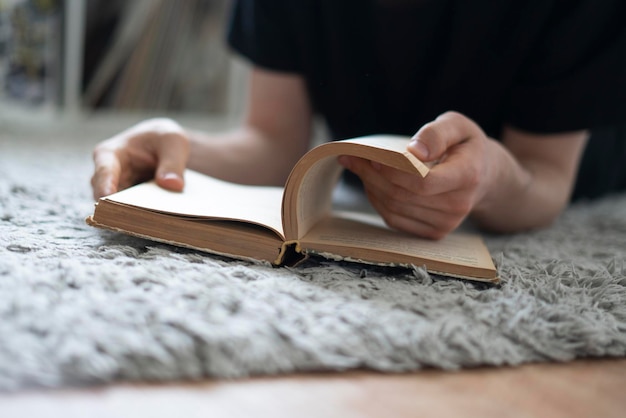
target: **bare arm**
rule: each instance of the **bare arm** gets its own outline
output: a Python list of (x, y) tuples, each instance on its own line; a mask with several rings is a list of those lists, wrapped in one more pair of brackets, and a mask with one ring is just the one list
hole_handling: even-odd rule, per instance
[(272, 72), (256, 69), (252, 71), (246, 113), (241, 127), (233, 132), (217, 135), (212, 135), (199, 132), (189, 132), (191, 150), (188, 166), (196, 170), (231, 181), (252, 184), (264, 184), (283, 185), (292, 167), (308, 149), (311, 133), (311, 111), (303, 79), (299, 76)]

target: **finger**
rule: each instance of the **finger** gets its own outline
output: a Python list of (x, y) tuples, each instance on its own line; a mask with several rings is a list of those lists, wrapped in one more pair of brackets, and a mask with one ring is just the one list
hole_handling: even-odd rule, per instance
[(392, 181), (397, 184), (410, 190), (422, 196), (432, 196), (464, 189), (474, 189), (478, 187), (483, 179), (487, 178), (488, 165), (484, 163), (487, 143), (483, 137), (473, 137), (468, 140), (450, 148), (442, 161), (431, 168), (427, 177), (422, 179), (418, 178), (409, 178), (398, 175), (393, 177)]
[(91, 179), (91, 183), (93, 192), (93, 196), (96, 200), (101, 197), (109, 195), (118, 191), (119, 180), (120, 176), (121, 168), (120, 164), (113, 151), (96, 148), (93, 155), (93, 159), (95, 166), (94, 173)]
[[(389, 205), (404, 205), (407, 210), (391, 209), (397, 212), (410, 217), (412, 208), (417, 207), (427, 208), (454, 216), (460, 216), (464, 217), (470, 212), (474, 202), (472, 193), (476, 184), (480, 181), (480, 166), (474, 164), (474, 158), (457, 158), (456, 154), (452, 154), (449, 160), (439, 165), (425, 178), (407, 173), (390, 167), (354, 157), (343, 159), (344, 164), (350, 164), (351, 170), (360, 177), (367, 191), (381, 201), (385, 202)], [(464, 154), (465, 150), (459, 149), (458, 154)], [(458, 147), (465, 147), (470, 145), (462, 144)]]
[(440, 212), (426, 208), (411, 208), (412, 214), (408, 216), (390, 209), (387, 201), (375, 198), (371, 193), (367, 193), (372, 205), (390, 228), (409, 233), (421, 237), (431, 239), (440, 239), (456, 228), (461, 221), (444, 220)]
[(389, 199), (396, 200), (402, 202), (410, 202), (417, 198), (428, 196), (430, 197), (456, 189), (460, 185), (447, 182), (447, 178), (436, 175), (429, 174), (426, 178), (401, 171), (389, 166), (371, 164), (371, 168), (366, 164), (355, 164), (354, 170), (368, 187), (379, 190), (381, 195), (385, 196)]
[(344, 166), (357, 175), (362, 181), (366, 190), (373, 194), (382, 201), (392, 201), (402, 203), (407, 203), (414, 202), (416, 198), (415, 192), (404, 186), (406, 184), (412, 185), (422, 178), (375, 162), (356, 157), (341, 157), (340, 160)]
[(419, 159), (426, 162), (435, 161), (442, 158), (450, 148), (469, 139), (470, 137), (478, 135), (483, 132), (478, 125), (470, 119), (460, 113), (454, 112), (446, 112), (438, 117), (433, 121), (424, 125), (413, 137), (407, 148), (412, 153)]
[(380, 164), (372, 163), (370, 161), (355, 157), (341, 157), (340, 162), (360, 177), (364, 183), (365, 191), (372, 205), (390, 227), (424, 237), (432, 239), (439, 239), (458, 227), (469, 212), (469, 206), (468, 199), (464, 198), (463, 194), (446, 194), (425, 199), (409, 190), (394, 183), (399, 183), (398, 178), (422, 181), (425, 180)]
[(181, 134), (175, 133), (163, 136), (159, 141), (155, 141), (155, 152), (157, 156), (158, 163), (155, 175), (155, 179), (158, 185), (164, 188), (175, 191), (182, 191), (184, 187), (184, 171), (186, 167), (189, 155), (189, 144), (187, 138)]
[(483, 155), (485, 152), (485, 141), (471, 140), (454, 147), (446, 157), (444, 162), (433, 167), (429, 175), (427, 180), (420, 185), (423, 194), (432, 196), (435, 195), (464, 190), (477, 190), (487, 176), (488, 165), (483, 162)]
[[(396, 186), (381, 188), (375, 185), (365, 184), (367, 192), (374, 198), (384, 203), (384, 206), (390, 211), (407, 217), (428, 216), (428, 219), (441, 215), (445, 217), (459, 217), (464, 218), (470, 213), (473, 206), (472, 193), (464, 191), (458, 191), (432, 196), (420, 196), (400, 187)], [(418, 214), (417, 210), (430, 210), (428, 214), (424, 213)], [(437, 224), (434, 220), (428, 223)]]
[(419, 204), (415, 201), (421, 196), (431, 196), (429, 188), (425, 182), (429, 180), (430, 175), (425, 179), (420, 176), (413, 175), (393, 168), (363, 159), (355, 157), (342, 157), (340, 161), (361, 179), (365, 188), (382, 200), (402, 203)]
[(340, 156), (338, 160), (341, 165), (355, 174), (361, 179), (363, 183), (377, 184), (380, 187), (384, 187), (389, 184), (386, 179), (381, 176), (380, 171), (383, 166), (380, 164), (372, 161), (357, 157), (349, 156)]

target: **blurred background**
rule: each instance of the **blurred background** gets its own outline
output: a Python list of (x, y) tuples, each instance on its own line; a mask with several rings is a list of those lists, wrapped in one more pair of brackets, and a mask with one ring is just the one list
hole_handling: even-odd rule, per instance
[(89, 115), (94, 113), (119, 114), (179, 114), (216, 117), (237, 115), (241, 112), (246, 66), (231, 55), (224, 40), (230, 0), (0, 0), (0, 122), (52, 118)]

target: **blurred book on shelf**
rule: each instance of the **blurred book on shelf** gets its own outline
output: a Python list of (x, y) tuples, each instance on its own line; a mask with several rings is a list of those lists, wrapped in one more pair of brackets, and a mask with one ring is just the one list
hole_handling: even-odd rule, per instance
[[(135, 0), (131, 2), (92, 1), (88, 3), (85, 48), (85, 71), (83, 104), (86, 108), (142, 111), (149, 110), (202, 113), (219, 113), (227, 111), (229, 95), (229, 79), (231, 62), (224, 38), (228, 0)], [(117, 11), (109, 11), (116, 5)]]
[(62, 104), (63, 96), (63, 63), (62, 58), (63, 8), (60, 0), (0, 0), (0, 112), (5, 116), (20, 113), (24, 114), (37, 113), (53, 110)]

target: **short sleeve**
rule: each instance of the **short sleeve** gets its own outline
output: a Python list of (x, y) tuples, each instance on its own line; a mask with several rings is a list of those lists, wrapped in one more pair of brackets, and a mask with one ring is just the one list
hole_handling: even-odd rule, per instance
[(234, 4), (231, 13), (227, 36), (229, 46), (258, 66), (277, 71), (292, 72), (299, 72), (300, 70), (297, 60), (297, 49), (294, 40), (294, 35), (291, 31), (290, 26), (291, 19), (283, 1), (277, 0), (237, 0)]
[(619, 0), (588, 1), (584, 0), (557, 1), (550, 23), (525, 64), (511, 93), (508, 121), (514, 125), (530, 131), (553, 132), (586, 128), (626, 122), (626, 23), (626, 2)]

